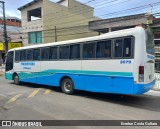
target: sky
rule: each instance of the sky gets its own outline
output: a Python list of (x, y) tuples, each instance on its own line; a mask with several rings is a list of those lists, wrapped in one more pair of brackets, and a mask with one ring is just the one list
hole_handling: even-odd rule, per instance
[[(135, 14), (149, 12), (156, 13), (160, 12), (160, 0), (76, 0), (82, 3), (86, 4), (94, 8), (94, 15), (101, 18), (109, 18), (123, 16)], [(15, 16), (19, 18), (21, 18), (21, 12), (18, 10), (17, 9), (22, 6), (29, 2), (34, 1), (32, 0), (0, 0), (5, 2), (5, 5), (6, 17), (9, 16)], [(2, 6), (0, 3), (0, 16), (2, 16)], [(60, 1), (58, 0), (50, 0), (54, 2)]]

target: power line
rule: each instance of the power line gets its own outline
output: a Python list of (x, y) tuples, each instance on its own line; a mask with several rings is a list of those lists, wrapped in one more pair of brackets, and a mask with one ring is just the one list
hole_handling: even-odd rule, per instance
[[(105, 15), (109, 16), (117, 14), (123, 14), (127, 12), (128, 11), (132, 12), (142, 10), (147, 8), (145, 7), (149, 7), (151, 6), (147, 4), (147, 5), (135, 7), (136, 8), (131, 8), (119, 11), (116, 11), (111, 13), (107, 13), (100, 16), (107, 16)], [(55, 25), (60, 25), (66, 23), (64, 24), (76, 22), (78, 20), (73, 20), (71, 21), (65, 22), (61, 22), (60, 24), (60, 22)], [(86, 19), (90, 20), (94, 18), (92, 17), (88, 17), (90, 18), (85, 18), (78, 21), (79, 23), (79, 21), (88, 20)], [(153, 6), (157, 6), (160, 5), (160, 2), (156, 2), (158, 3), (153, 3)], [(53, 23), (53, 20), (52, 21)]]
[(91, 1), (90, 0), (90, 2), (91, 2)]
[[(146, 8), (151, 6), (148, 4), (146, 5), (140, 6), (133, 8), (131, 8), (119, 11), (108, 13), (101, 15), (99, 16), (107, 16), (105, 15), (109, 16), (121, 14), (128, 13), (129, 10), (131, 12), (132, 10), (132, 12), (146, 9)], [(64, 23), (66, 24), (67, 23), (72, 23), (77, 21), (78, 20), (74, 20), (66, 22), (61, 22), (60, 24), (60, 22), (57, 24), (55, 25), (60, 25)], [(94, 17), (93, 16), (91, 17), (85, 18), (78, 21), (89, 20), (93, 20)], [(152, 2), (153, 6), (158, 6), (160, 3), (160, 2), (156, 2), (158, 3), (153, 3)], [(59, 19), (51, 20), (50, 18), (51, 22), (52, 22), (56, 20), (60, 20)], [(47, 27), (50, 25), (46, 26)], [(63, 18), (62, 16), (61, 18)]]
[[(83, 11), (83, 12), (86, 11), (90, 11), (90, 8), (88, 9), (89, 8), (85, 9), (82, 8), (82, 10), (76, 10), (75, 12), (75, 7), (80, 7), (78, 6), (73, 6), (73, 7), (69, 9), (70, 13), (69, 15), (65, 15), (65, 14), (59, 16), (59, 14), (61, 14), (66, 11), (66, 8), (63, 8), (65, 9), (58, 12), (51, 13), (43, 15), (43, 18), (45, 18), (45, 21), (49, 21), (52, 20), (53, 21), (52, 19), (56, 19), (54, 21), (56, 20), (59, 19), (57, 20), (63, 19), (67, 17), (67, 18), (69, 17), (73, 17), (73, 16), (77, 14), (75, 13), (79, 13)], [(105, 3), (101, 3), (101, 5), (99, 2), (99, 5), (94, 7), (95, 8), (102, 5), (107, 5), (116, 1), (117, 1), (119, 0), (112, 0), (108, 2), (105, 1)], [(50, 15), (54, 16), (54, 18), (50, 18), (46, 19), (45, 17), (47, 16)], [(124, 1), (120, 2), (119, 3), (119, 4), (122, 3), (124, 3)], [(126, 2), (131, 0), (125, 0)], [(108, 7), (108, 6), (106, 6), (102, 8)], [(85, 17), (83, 14), (82, 17)], [(26, 19), (25, 19), (23, 20), (28, 20)], [(112, 5), (108, 5), (110, 6)]]
[[(65, 16), (66, 17), (66, 15), (61, 15), (61, 16), (55, 17), (56, 15), (59, 15), (59, 13), (61, 13), (66, 11), (66, 8), (63, 9), (58, 12), (50, 13), (43, 15), (43, 17), (49, 16), (48, 15), (51, 15), (54, 16), (54, 19), (58, 18), (58, 17), (62, 17), (63, 19), (64, 17), (62, 17), (62, 16)], [(78, 13), (81, 12), (81, 10), (77, 10), (77, 11), (75, 11), (75, 7), (79, 7), (79, 6), (74, 6), (72, 8), (69, 8), (69, 11), (72, 12), (73, 14), (71, 15), (70, 17), (72, 17), (72, 15), (74, 15), (75, 13)], [(106, 3), (106, 1), (105, 1), (105, 4), (112, 3), (112, 2), (118, 1), (118, 0), (112, 0), (112, 1)], [(91, 9), (83, 9), (83, 11), (87, 11)], [(27, 19), (22, 19), (22, 20), (27, 20)], [(51, 19), (48, 19), (49, 22)], [(104, 5), (104, 4), (100, 4), (100, 5)], [(127, 1), (130, 1), (130, 0), (127, 0)], [(122, 3), (122, 2), (119, 2), (119, 3)], [(72, 11), (74, 11), (73, 13)], [(68, 17), (68, 15), (67, 16)], [(104, 2), (104, 1), (103, 1)], [(97, 6), (98, 7), (98, 6)], [(95, 7), (94, 7), (95, 8)], [(55, 15), (55, 16), (54, 15)], [(46, 20), (47, 21), (47, 20)]]
[[(57, 31), (63, 31), (72, 29), (76, 29), (77, 28), (78, 29), (82, 27), (87, 27), (89, 25), (82, 25), (80, 26), (73, 26), (61, 28), (57, 28)], [(46, 30), (41, 30), (44, 31), (52, 31), (53, 30), (54, 31), (56, 29), (48, 29)], [(18, 34), (22, 34), (21, 32)], [(47, 33), (52, 33), (50, 32), (49, 32)], [(24, 32), (23, 35), (24, 34), (25, 34)], [(28, 33), (26, 33), (26, 34), (27, 34)]]

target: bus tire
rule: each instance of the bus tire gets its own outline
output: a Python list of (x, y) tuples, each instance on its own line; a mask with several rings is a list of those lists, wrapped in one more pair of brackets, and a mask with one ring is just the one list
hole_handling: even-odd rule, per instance
[(66, 94), (71, 94), (69, 95), (73, 94), (74, 90), (74, 85), (73, 81), (69, 78), (64, 78), (61, 83), (61, 88), (62, 92)]
[(16, 73), (13, 77), (14, 83), (14, 84), (19, 85), (20, 84), (19, 77)]

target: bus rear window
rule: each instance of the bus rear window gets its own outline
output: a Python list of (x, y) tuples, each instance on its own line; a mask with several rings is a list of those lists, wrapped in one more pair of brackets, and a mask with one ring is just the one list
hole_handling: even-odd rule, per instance
[(146, 31), (146, 52), (149, 54), (154, 54), (154, 39), (152, 31), (149, 27)]
[(128, 58), (131, 57), (132, 45), (132, 38), (124, 38), (123, 49), (123, 56), (124, 58)]

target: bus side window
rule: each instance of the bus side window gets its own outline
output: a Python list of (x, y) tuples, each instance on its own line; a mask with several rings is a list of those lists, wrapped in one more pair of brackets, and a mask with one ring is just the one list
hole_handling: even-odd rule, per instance
[(61, 46), (59, 50), (60, 59), (69, 59), (69, 46)]
[(49, 48), (41, 48), (41, 60), (48, 60), (49, 58)]
[(80, 57), (80, 44), (75, 44), (77, 45), (71, 45), (70, 48), (70, 59), (79, 59)]
[(122, 57), (123, 55), (123, 40), (121, 39), (117, 39), (116, 41), (115, 39), (114, 48), (114, 57)]
[(91, 58), (95, 58), (95, 43), (86, 43), (88, 44), (83, 44), (83, 57), (84, 59)]
[(111, 56), (111, 40), (107, 40), (109, 41), (98, 41), (97, 44), (96, 58), (110, 58)]
[(123, 57), (131, 57), (131, 52), (132, 48), (131, 50), (132, 46), (132, 38), (126, 38), (124, 39), (123, 50)]
[(33, 60), (33, 50), (27, 50), (26, 54), (27, 58), (26, 56), (27, 59), (25, 59), (30, 61)]
[(20, 55), (20, 59), (21, 61), (25, 61), (26, 59), (26, 50), (21, 50)]
[(34, 49), (33, 52), (33, 60), (40, 60), (40, 49)]
[(52, 60), (57, 60), (57, 47), (52, 47), (50, 48), (50, 52), (49, 59)]
[(15, 62), (19, 62), (20, 60), (20, 51), (15, 51)]

